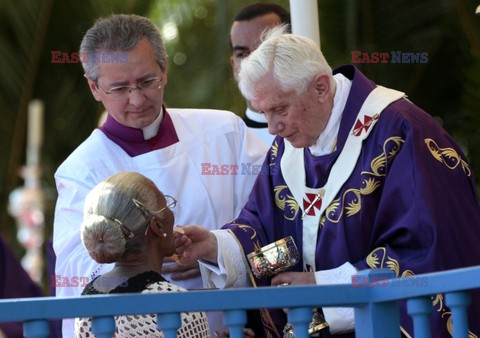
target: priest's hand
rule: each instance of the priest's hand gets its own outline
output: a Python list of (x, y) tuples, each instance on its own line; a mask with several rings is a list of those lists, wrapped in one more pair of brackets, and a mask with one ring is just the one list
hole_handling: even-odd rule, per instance
[(200, 276), (200, 272), (199, 265), (197, 261), (185, 265), (181, 265), (176, 263), (173, 257), (168, 257), (164, 259), (164, 262), (169, 262), (167, 263), (173, 262), (173, 264), (162, 265), (162, 274), (171, 274), (170, 278), (175, 281), (184, 280), (190, 279), (195, 277)]
[(282, 272), (272, 278), (271, 285), (274, 286), (299, 285), (315, 285), (316, 281), (314, 272)]
[(217, 238), (212, 232), (200, 226), (192, 225), (187, 226), (177, 227), (174, 228), (174, 234), (176, 247), (175, 252), (176, 252), (175, 257), (176, 262), (183, 265), (191, 264), (195, 262), (199, 259), (207, 260), (213, 263), (217, 263)]

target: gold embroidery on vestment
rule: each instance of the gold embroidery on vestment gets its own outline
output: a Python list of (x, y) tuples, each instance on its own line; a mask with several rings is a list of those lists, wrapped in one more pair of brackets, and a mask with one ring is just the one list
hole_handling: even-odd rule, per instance
[(294, 220), (297, 215), (299, 211), (299, 206), (294, 197), (286, 193), (282, 194), (284, 190), (288, 191), (288, 186), (284, 185), (274, 187), (275, 199), (275, 204), (279, 209), (284, 211), (284, 215), (285, 219), (290, 220)]
[(438, 306), (437, 312), (443, 311), (441, 310), (444, 309), (443, 300), (443, 295), (441, 294), (437, 294), (434, 299), (432, 296), (433, 302), (432, 300), (433, 307), (437, 307)]
[[(394, 271), (397, 277), (399, 276), (401, 271), (400, 266), (397, 260), (387, 256), (387, 251), (385, 247), (378, 247), (371, 251), (371, 252), (366, 258), (366, 262), (368, 266), (372, 269), (381, 269), (385, 267), (384, 263), (389, 269)], [(443, 294), (438, 294), (434, 297), (431, 297), (433, 306), (437, 312), (441, 312), (441, 318), (447, 318), (446, 326), (449, 333), (452, 334), (453, 330), (451, 318), (451, 313), (447, 311), (443, 301), (444, 297)], [(401, 273), (401, 277), (414, 277), (415, 273), (411, 270), (407, 269)], [(478, 336), (469, 330), (469, 338), (478, 338)], [(386, 255), (387, 257), (386, 263), (385, 260)], [(381, 260), (379, 257), (380, 254)]]
[[(382, 155), (381, 154), (372, 160), (371, 165), (372, 172), (363, 171), (361, 175), (368, 174), (378, 177), (385, 176), (386, 169), (388, 165), (390, 165), (393, 160), (400, 150), (404, 142), (402, 138), (398, 136), (394, 136), (389, 138), (384, 142)], [(391, 148), (387, 150), (387, 146)]]
[(276, 157), (277, 159), (278, 149), (278, 145), (277, 140), (275, 140), (273, 145), (271, 147), (271, 162), (275, 162)]
[(231, 225), (237, 227), (247, 233), (250, 231), (252, 232), (250, 239), (254, 240), (253, 239), (257, 236), (256, 230), (252, 227), (248, 225), (235, 223), (231, 223)]
[(460, 164), (467, 177), (471, 176), (471, 171), (470, 167), (467, 162), (463, 160), (459, 154), (452, 148), (440, 148), (434, 140), (430, 138), (424, 139), (424, 141), (431, 153), (434, 158), (441, 163), (442, 163), (448, 168), (453, 170), (459, 166)]
[(372, 160), (370, 166), (372, 171), (362, 171), (360, 175), (369, 175), (370, 177), (363, 180), (362, 185), (359, 189), (351, 188), (345, 191), (340, 198), (336, 199), (326, 208), (325, 215), (326, 219), (332, 223), (338, 223), (345, 212), (346, 217), (350, 217), (360, 212), (362, 205), (362, 197), (371, 194), (381, 186), (381, 182), (377, 178), (385, 176), (386, 170), (400, 150), (404, 142), (404, 140), (397, 136), (393, 136), (384, 141), (383, 148), (383, 152)]
[[(442, 318), (448, 316), (447, 319), (447, 329), (449, 333), (453, 336), (453, 327), (452, 316), (451, 312), (443, 312), (441, 316)], [(478, 338), (478, 336), (470, 331), (468, 331), (468, 338)]]

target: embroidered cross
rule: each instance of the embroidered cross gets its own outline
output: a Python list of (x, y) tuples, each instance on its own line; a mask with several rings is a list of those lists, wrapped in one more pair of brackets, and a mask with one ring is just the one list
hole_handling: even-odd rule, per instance
[(364, 122), (362, 123), (359, 117), (355, 123), (354, 129), (352, 133), (355, 136), (360, 136), (364, 129), (366, 133), (372, 124), (373, 120), (375, 120), (379, 118), (379, 114), (375, 114), (373, 117), (366, 115), (364, 117)]
[(314, 210), (316, 209), (320, 209), (322, 204), (322, 198), (324, 194), (324, 189), (320, 189), (320, 191), (316, 194), (310, 193), (306, 193), (306, 195), (307, 199), (303, 199), (303, 203), (304, 211), (302, 218), (306, 215), (313, 216), (315, 216), (316, 211)]

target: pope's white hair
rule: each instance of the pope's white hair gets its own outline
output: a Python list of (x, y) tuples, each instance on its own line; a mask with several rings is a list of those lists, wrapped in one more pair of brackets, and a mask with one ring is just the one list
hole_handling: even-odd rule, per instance
[(286, 25), (280, 25), (265, 31), (262, 35), (262, 42), (258, 48), (242, 61), (239, 76), (239, 88), (245, 98), (251, 101), (254, 95), (253, 95), (256, 84), (271, 72), (281, 89), (287, 92), (293, 90), (298, 94), (305, 91), (315, 76), (321, 74), (326, 74), (332, 77), (332, 69), (328, 64), (319, 48), (314, 41), (308, 38), (291, 34), (286, 34)]

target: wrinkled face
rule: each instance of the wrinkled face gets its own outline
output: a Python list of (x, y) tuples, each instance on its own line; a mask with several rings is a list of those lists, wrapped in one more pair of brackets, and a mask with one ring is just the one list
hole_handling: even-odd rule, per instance
[(238, 75), (240, 68), (241, 61), (257, 48), (260, 43), (261, 34), (266, 28), (275, 26), (280, 24), (281, 20), (279, 16), (273, 13), (270, 13), (263, 16), (257, 17), (249, 21), (235, 21), (232, 26), (230, 34), (231, 44), (232, 42), (233, 53), (231, 57), (231, 63), (234, 75), (234, 76), (238, 81)]
[[(133, 49), (127, 52), (127, 62), (108, 63), (100, 62), (97, 64), (98, 76), (97, 84), (88, 78), (89, 86), (93, 95), (97, 101), (101, 101), (108, 112), (116, 121), (125, 126), (135, 128), (143, 128), (151, 124), (157, 117), (161, 110), (163, 102), (164, 89), (167, 83), (167, 73), (166, 66), (162, 69), (155, 59), (153, 49), (149, 41), (144, 37)], [(129, 93), (127, 92), (119, 98), (105, 93), (112, 89), (125, 86), (134, 88), (140, 83), (144, 82), (153, 78), (159, 78), (161, 87), (159, 90), (158, 87), (140, 90), (133, 90)]]
[(269, 134), (277, 134), (286, 139), (296, 148), (303, 148), (312, 146), (326, 126), (333, 106), (333, 91), (330, 87), (330, 77), (326, 75), (318, 75), (314, 78), (305, 92), (298, 94), (293, 90), (287, 92), (281, 89), (271, 74), (269, 74), (257, 83), (254, 89), (254, 98), (251, 102), (252, 106), (257, 110), (264, 113), (268, 123)]

